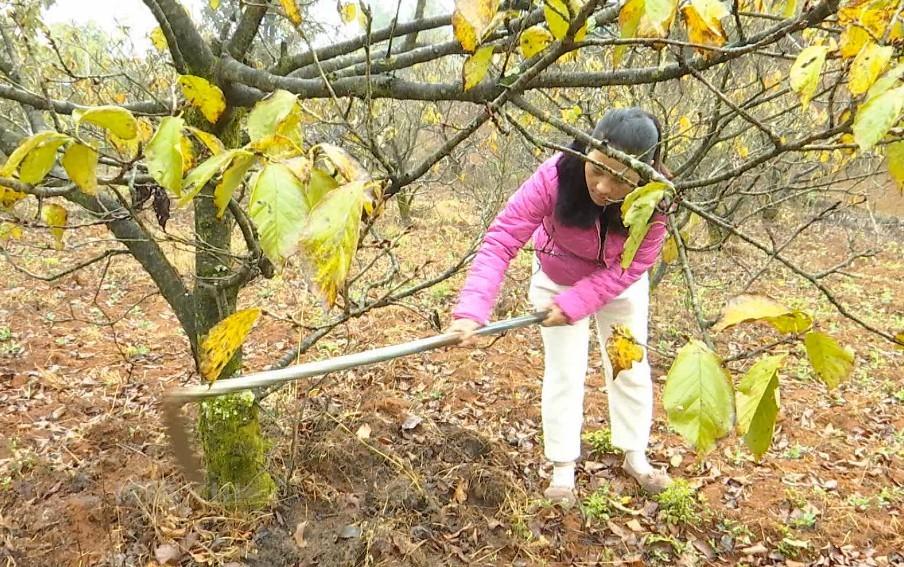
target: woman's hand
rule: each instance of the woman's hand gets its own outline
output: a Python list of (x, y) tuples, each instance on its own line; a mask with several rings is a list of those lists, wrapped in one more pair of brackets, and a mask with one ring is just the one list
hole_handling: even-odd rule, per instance
[(482, 325), (468, 318), (460, 318), (454, 320), (446, 330), (446, 333), (454, 333), (459, 334), (460, 338), (459, 344), (462, 346), (473, 346), (476, 342), (475, 337), (475, 333)]
[(546, 317), (541, 324), (544, 326), (561, 326), (569, 324), (567, 318), (558, 306), (552, 303), (548, 308), (548, 312)]

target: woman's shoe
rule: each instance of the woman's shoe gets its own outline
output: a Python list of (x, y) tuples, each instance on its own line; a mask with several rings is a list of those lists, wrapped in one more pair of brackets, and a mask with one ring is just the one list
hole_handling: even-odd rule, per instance
[(544, 492), (544, 497), (555, 505), (557, 505), (566, 510), (572, 508), (576, 502), (576, 497), (574, 488), (562, 486), (556, 486), (550, 485)]
[(635, 479), (644, 491), (650, 494), (659, 494), (670, 486), (673, 482), (671, 478), (665, 471), (653, 468), (649, 473), (638, 473), (627, 461), (622, 464), (623, 470), (630, 476)]

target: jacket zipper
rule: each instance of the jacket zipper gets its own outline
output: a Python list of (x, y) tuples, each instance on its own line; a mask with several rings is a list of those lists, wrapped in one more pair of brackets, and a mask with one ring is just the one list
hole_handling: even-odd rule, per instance
[(597, 227), (597, 232), (599, 245), (598, 250), (597, 259), (602, 263), (604, 267), (608, 267), (605, 257), (605, 252), (606, 230), (601, 220), (601, 217), (598, 217), (596, 221)]

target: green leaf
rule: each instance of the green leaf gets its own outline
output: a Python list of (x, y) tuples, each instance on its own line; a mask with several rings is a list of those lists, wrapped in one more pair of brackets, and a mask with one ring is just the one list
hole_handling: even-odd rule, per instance
[(138, 133), (138, 127), (136, 119), (129, 110), (117, 106), (102, 106), (85, 109), (77, 109), (72, 112), (72, 117), (76, 124), (78, 133), (78, 126), (84, 121), (104, 128), (122, 140), (129, 140), (135, 138)]
[(19, 169), (19, 178), (21, 182), (32, 184), (38, 184), (47, 174), (52, 169), (55, 162), (58, 148), (70, 139), (67, 135), (52, 136), (32, 149), (23, 159)]
[(161, 122), (157, 130), (147, 145), (145, 152), (150, 175), (163, 187), (176, 196), (181, 196), (183, 158), (182, 141), (182, 129), (184, 125), (183, 119), (177, 117), (167, 116)]
[(824, 63), (828, 47), (820, 45), (813, 45), (802, 50), (791, 67), (789, 77), (792, 90), (800, 95), (802, 106), (806, 108), (818, 88), (819, 80)]
[(220, 88), (202, 77), (191, 75), (180, 75), (178, 81), (183, 95), (190, 104), (198, 108), (210, 124), (215, 124), (226, 107), (226, 102), (224, 94)]
[(853, 132), (855, 140), (863, 151), (870, 149), (879, 141), (898, 120), (904, 107), (904, 85), (887, 91), (869, 100), (858, 108), (853, 125)]
[(282, 164), (269, 164), (263, 168), (254, 181), (249, 207), (249, 215), (258, 229), (262, 250), (273, 263), (278, 266), (290, 255), (296, 251), (299, 237), (309, 212), (304, 196), (304, 188), (288, 167)]
[(804, 341), (808, 358), (816, 373), (831, 390), (850, 377), (853, 370), (854, 362), (854, 353), (842, 347), (829, 335), (816, 331), (811, 331), (805, 336)]
[(699, 453), (704, 454), (712, 448), (716, 440), (728, 434), (731, 429), (734, 415), (734, 399), (729, 373), (723, 368), (720, 358), (701, 342), (694, 340), (685, 345), (678, 353), (668, 373), (663, 394), (663, 402), (670, 424), (685, 440), (693, 445)]
[(878, 96), (884, 93), (894, 86), (904, 75), (904, 64), (900, 64), (887, 72), (874, 83), (872, 85), (868, 90), (866, 100), (869, 100)]
[(52, 203), (42, 205), (41, 214), (42, 220), (49, 226), (54, 239), (55, 247), (58, 251), (63, 249), (63, 236), (68, 216), (68, 212), (63, 206)]
[(280, 124), (291, 115), (297, 106), (297, 96), (285, 90), (277, 90), (266, 98), (258, 102), (249, 113), (246, 124), (247, 131), (252, 142), (277, 133)]
[(192, 200), (214, 176), (218, 174), (229, 165), (239, 150), (233, 149), (216, 154), (207, 159), (192, 170), (184, 179), (182, 189), (182, 196), (179, 203), (180, 206), (184, 206)]
[(786, 355), (766, 356), (751, 367), (739, 383), (736, 394), (738, 417), (738, 433), (744, 436), (745, 443), (758, 460), (770, 447), (779, 406), (778, 393), (778, 370)]
[(326, 172), (319, 168), (313, 168), (311, 172), (305, 195), (309, 208), (316, 206), (326, 194), (339, 186), (338, 182)]
[(79, 188), (80, 190), (89, 195), (95, 195), (97, 191), (97, 181), (96, 172), (99, 154), (90, 146), (77, 142), (69, 146), (65, 152), (61, 162), (69, 177)]
[(320, 291), (322, 297), (328, 306), (333, 305), (348, 274), (357, 247), (361, 217), (364, 207), (368, 182), (359, 180), (345, 184), (329, 192), (311, 211), (299, 242), (303, 255), (311, 270), (310, 278)]
[(624, 225), (629, 228), (629, 234), (622, 255), (621, 266), (626, 269), (630, 266), (639, 248), (649, 229), (649, 221), (657, 205), (665, 197), (669, 190), (668, 184), (660, 182), (651, 182), (643, 186), (636, 188), (628, 194), (621, 207)]
[(216, 187), (214, 193), (214, 202), (218, 211), (217, 218), (222, 218), (225, 210), (235, 190), (242, 182), (247, 172), (257, 161), (257, 157), (253, 154), (244, 150), (237, 150), (235, 155), (231, 163), (224, 172), (220, 182)]
[(467, 91), (477, 85), (485, 77), (492, 59), (493, 51), (493, 46), (485, 46), (480, 48), (466, 59), (463, 65), (462, 72), (462, 78), (464, 85), (464, 90)]

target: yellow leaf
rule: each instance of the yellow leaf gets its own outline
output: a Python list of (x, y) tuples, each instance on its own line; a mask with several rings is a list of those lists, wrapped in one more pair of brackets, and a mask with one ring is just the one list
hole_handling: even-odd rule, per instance
[(22, 192), (16, 191), (7, 187), (0, 186), (0, 208), (9, 209), (18, 202), (26, 197), (28, 195)]
[(848, 87), (851, 93), (856, 96), (867, 92), (887, 66), (893, 54), (894, 48), (890, 46), (881, 47), (872, 42), (868, 42), (863, 47), (852, 63)]
[(629, 370), (635, 362), (641, 362), (643, 359), (643, 348), (636, 341), (630, 331), (626, 326), (619, 324), (612, 325), (612, 331), (610, 336), (606, 342), (606, 352), (611, 363), (613, 371), (612, 375), (614, 380), (624, 370)]
[(191, 169), (193, 168), (196, 162), (196, 153), (194, 149), (194, 145), (188, 137), (180, 136), (180, 142), (182, 157), (182, 173), (183, 175)]
[(158, 51), (162, 53), (168, 51), (168, 44), (165, 35), (160, 27), (158, 26), (151, 31), (149, 35), (151, 41), (153, 45)]
[(796, 15), (797, 11), (797, 0), (785, 0), (785, 6), (783, 14), (784, 18), (790, 18)]
[(746, 144), (737, 137), (735, 140), (735, 148), (738, 155), (741, 159), (746, 159), (749, 155), (750, 151)]
[(484, 33), (496, 15), (498, 7), (498, 0), (456, 0), (452, 20), (454, 36), (467, 52), (474, 52)]
[(565, 109), (561, 109), (560, 113), (563, 121), (573, 124), (579, 119), (582, 114), (582, 109), (578, 105), (574, 105), (570, 107)]
[(225, 151), (225, 146), (221, 140), (214, 135), (194, 127), (188, 127), (188, 131), (208, 149), (212, 155), (216, 155)]
[(209, 7), (213, 10), (217, 10), (220, 6), (221, 0), (208, 0)]
[(523, 58), (530, 58), (546, 49), (553, 42), (553, 37), (551, 33), (541, 26), (537, 25), (525, 30), (520, 37), (520, 47)]
[(840, 40), (840, 53), (843, 58), (850, 58), (856, 56), (860, 51), (865, 43), (871, 40), (869, 33), (863, 28), (857, 25), (848, 25), (842, 33)]
[(62, 134), (48, 130), (40, 132), (23, 140), (8, 157), (3, 167), (0, 167), (0, 177), (10, 177), (15, 173), (25, 158), (34, 150), (44, 144), (56, 140), (65, 141), (69, 137)]
[(897, 343), (896, 348), (899, 350), (904, 350), (904, 331), (900, 332), (899, 332), (895, 335), (895, 339)]
[(58, 251), (63, 249), (63, 236), (65, 227), (67, 223), (68, 213), (66, 209), (60, 205), (51, 203), (43, 206), (41, 212), (42, 220), (49, 226), (55, 242), (55, 247)]
[(812, 317), (801, 311), (795, 310), (788, 313), (777, 316), (764, 318), (763, 319), (783, 334), (797, 334), (802, 333), (810, 329), (813, 323)]
[(339, 10), (342, 21), (347, 24), (355, 21), (358, 15), (358, 6), (356, 2), (348, 2), (343, 4), (342, 4)]
[(571, 20), (574, 15), (571, 9), (570, 2), (563, 0), (543, 0), (543, 9), (547, 24), (553, 37), (558, 40), (562, 40), (566, 34)]
[(689, 135), (693, 129), (693, 125), (690, 119), (687, 115), (682, 115), (679, 120), (679, 126), (682, 134)]
[(663, 246), (661, 254), (662, 259), (665, 263), (670, 264), (674, 263), (679, 257), (679, 251), (675, 240), (670, 234)]
[(777, 317), (791, 313), (790, 309), (765, 295), (751, 294), (741, 294), (730, 299), (723, 308), (719, 319), (712, 329), (717, 332), (745, 321), (760, 320), (771, 317)]
[(224, 94), (220, 88), (201, 77), (190, 75), (181, 75), (178, 80), (184, 96), (189, 103), (198, 108), (204, 116), (211, 124), (216, 123), (218, 119), (226, 107), (226, 102)]
[(318, 156), (322, 155), (328, 159), (338, 171), (348, 182), (369, 179), (370, 175), (367, 171), (358, 161), (342, 148), (328, 143), (322, 143), (312, 147), (312, 154), (315, 160)]
[(120, 138), (108, 130), (107, 133), (107, 139), (122, 155), (129, 159), (133, 159), (136, 156), (140, 146), (148, 141), (153, 136), (154, 130), (150, 122), (144, 118), (137, 119), (137, 135), (133, 138), (126, 140)]
[(295, 0), (279, 0), (287, 17), (293, 24), (297, 26), (301, 24), (302, 20), (301, 14)]
[(462, 72), (462, 78), (465, 91), (469, 90), (478, 84), (485, 76), (492, 60), (493, 50), (493, 46), (485, 46), (480, 48), (466, 59), (463, 65)]
[[(729, 12), (722, 2), (715, 0), (692, 0), (683, 5), (681, 9), (687, 28), (689, 40), (693, 43), (708, 45), (720, 46), (726, 43), (727, 38), (721, 23), (722, 18), (728, 16)], [(698, 49), (699, 52), (709, 55), (714, 52), (704, 49)]]
[(828, 48), (824, 46), (810, 46), (801, 51), (790, 70), (790, 83), (792, 90), (800, 94), (802, 106), (806, 108), (818, 87), (821, 72)]
[(97, 191), (97, 182), (96, 171), (98, 160), (98, 154), (92, 147), (76, 142), (68, 147), (61, 161), (62, 165), (66, 171), (70, 179), (85, 193), (89, 195), (94, 195)]
[[(635, 38), (640, 21), (643, 16), (644, 4), (644, 0), (628, 0), (621, 8), (619, 12), (619, 25), (621, 38)], [(617, 66), (627, 49), (627, 45), (617, 45), (613, 51), (613, 65)]]
[(46, 140), (38, 144), (25, 155), (21, 163), (19, 170), (19, 178), (22, 182), (32, 184), (38, 184), (52, 168), (56, 160), (57, 149), (70, 138), (64, 135), (53, 132)]
[(200, 355), (201, 361), (201, 374), (208, 382), (213, 383), (219, 378), (223, 370), (239, 349), (261, 314), (261, 310), (256, 307), (235, 312), (221, 321), (211, 329), (202, 342)]
[(643, 14), (638, 23), (636, 36), (646, 38), (663, 38), (668, 37), (677, 9), (677, 2), (673, 0), (644, 0), (644, 9)]
[(889, 174), (897, 183), (900, 190), (904, 191), (904, 141), (899, 141), (886, 146), (886, 160)]
[[(23, 233), (21, 228), (18, 224), (14, 224), (9, 222), (0, 223), (0, 241), (12, 239), (18, 240), (22, 238)], [(2, 195), (3, 188), (0, 186), (0, 195)]]
[(116, 106), (101, 106), (85, 109), (78, 108), (72, 112), (72, 117), (78, 127), (82, 122), (88, 122), (104, 128), (123, 140), (129, 140), (135, 138), (139, 132), (137, 122), (131, 112), (124, 108)]

